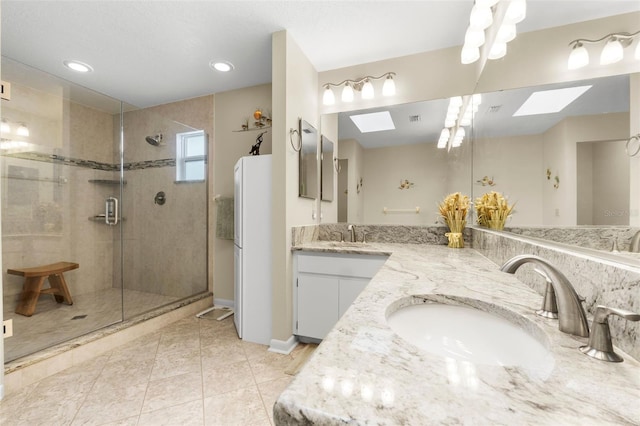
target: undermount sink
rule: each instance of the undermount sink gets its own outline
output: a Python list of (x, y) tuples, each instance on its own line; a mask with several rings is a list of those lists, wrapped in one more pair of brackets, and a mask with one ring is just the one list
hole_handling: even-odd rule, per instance
[(536, 372), (536, 376), (548, 376), (554, 365), (554, 358), (545, 345), (514, 323), (501, 317), (476, 308), (435, 302), (426, 300), (422, 303), (404, 306), (388, 315), (387, 322), (391, 329), (406, 341), (430, 353), (444, 357), (482, 365), (517, 366)]

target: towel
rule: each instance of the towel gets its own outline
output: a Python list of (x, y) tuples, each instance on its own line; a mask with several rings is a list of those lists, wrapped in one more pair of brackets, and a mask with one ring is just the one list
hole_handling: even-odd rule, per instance
[(216, 235), (217, 238), (230, 240), (234, 240), (234, 199), (229, 197), (221, 197), (216, 200), (217, 206)]

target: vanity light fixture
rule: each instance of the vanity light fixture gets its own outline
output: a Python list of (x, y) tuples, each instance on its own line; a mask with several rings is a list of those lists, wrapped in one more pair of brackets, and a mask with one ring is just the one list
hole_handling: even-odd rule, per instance
[(361, 92), (361, 99), (373, 99), (375, 96), (375, 90), (372, 81), (385, 79), (382, 90), (382, 95), (386, 97), (395, 95), (396, 89), (394, 80), (395, 72), (388, 72), (378, 77), (368, 76), (354, 80), (345, 80), (339, 83), (327, 83), (323, 85), (324, 89), (323, 98), (323, 105), (333, 105), (335, 102), (335, 96), (331, 87), (343, 87), (341, 95), (341, 100), (346, 103), (353, 102), (355, 91)]
[[(469, 26), (464, 38), (464, 44), (460, 53), (460, 62), (466, 65), (476, 62), (480, 57), (480, 50), (484, 45), (488, 52), (487, 59), (499, 59), (507, 55), (507, 43), (516, 38), (516, 24), (523, 20), (527, 14), (527, 4), (526, 0), (476, 0), (475, 4), (471, 10), (471, 15), (469, 19)], [(485, 31), (493, 30), (495, 34), (490, 46), (485, 44), (487, 40)], [(496, 13), (501, 1), (504, 6), (504, 14)], [(503, 16), (499, 23), (495, 18), (499, 16)], [(501, 25), (497, 28), (490, 28), (496, 25)]]
[[(488, 52), (487, 58), (493, 60), (505, 57), (507, 50), (507, 43), (516, 38), (516, 24), (522, 21), (526, 16), (526, 0), (477, 0), (471, 11), (468, 28), (465, 37), (465, 41), (461, 51), (461, 64), (471, 64), (480, 59), (480, 50), (484, 45)], [(491, 45), (486, 45), (485, 30), (491, 30), (494, 25), (499, 25), (499, 28), (493, 28), (495, 35), (491, 41)], [(496, 13), (497, 9), (504, 4), (504, 14)], [(499, 22), (494, 18), (502, 16), (502, 19), (498, 18)]]
[(93, 72), (93, 68), (89, 65), (85, 63), (79, 61), (73, 60), (67, 60), (63, 61), (63, 63), (66, 67), (76, 72), (83, 73)]
[(640, 60), (640, 37), (638, 37), (640, 31), (633, 33), (622, 32), (609, 34), (599, 39), (594, 40), (586, 39), (577, 39), (570, 42), (569, 45), (572, 49), (568, 59), (567, 66), (569, 70), (573, 70), (581, 68), (589, 64), (589, 54), (584, 44), (597, 44), (602, 42), (606, 42), (600, 54), (600, 65), (607, 65), (615, 63), (623, 59), (624, 55), (624, 49), (629, 46), (637, 39), (636, 44), (636, 48), (634, 56), (636, 60)]
[(438, 149), (448, 148), (449, 149), (459, 147), (462, 143), (466, 133), (465, 126), (471, 126), (474, 115), (478, 110), (482, 99), (480, 94), (473, 94), (475, 95), (458, 96), (450, 98), (446, 117), (445, 118), (444, 127), (440, 135), (437, 145)]

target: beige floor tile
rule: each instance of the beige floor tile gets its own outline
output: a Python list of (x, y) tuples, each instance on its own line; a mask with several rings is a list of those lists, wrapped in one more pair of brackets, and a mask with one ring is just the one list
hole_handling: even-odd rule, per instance
[(139, 416), (134, 416), (127, 418), (114, 421), (115, 422), (110, 422), (99, 425), (102, 426), (137, 426), (138, 422)]
[(151, 335), (142, 337), (115, 349), (110, 354), (109, 363), (117, 363), (135, 358), (139, 360), (146, 359), (154, 359), (157, 351), (161, 336), (161, 333), (154, 333)]
[(142, 414), (179, 404), (196, 400), (202, 400), (203, 396), (201, 375), (198, 371), (197, 373), (190, 373), (156, 380), (149, 382), (142, 410)]
[(258, 384), (258, 389), (263, 401), (263, 403), (268, 414), (271, 422), (273, 425), (273, 407), (278, 397), (290, 383), (293, 378), (292, 376), (288, 376), (282, 378)]
[(249, 342), (242, 341), (242, 346), (248, 359), (250, 360), (264, 357), (268, 352), (268, 346)]
[(200, 349), (179, 349), (169, 352), (158, 354), (155, 360), (150, 378), (151, 381), (163, 378), (175, 376), (190, 373), (200, 373), (201, 369), (201, 362)]
[(287, 377), (287, 375), (284, 371), (292, 360), (290, 356), (270, 352), (266, 352), (262, 357), (250, 359), (249, 361), (256, 383), (260, 383), (285, 377)]
[(203, 370), (212, 365), (216, 366), (234, 363), (247, 360), (247, 358), (241, 342), (224, 342), (220, 341), (217, 345), (212, 345), (201, 349), (202, 362)]
[(240, 389), (225, 393), (205, 398), (204, 403), (205, 425), (209, 426), (218, 425), (224, 426), (241, 425), (270, 425), (269, 418), (264, 407), (257, 388), (255, 385), (248, 388)]
[(256, 385), (253, 376), (248, 360), (235, 363), (215, 366), (214, 364), (208, 367), (203, 366), (203, 371), (204, 397), (212, 396)]
[(142, 414), (139, 419), (137, 426), (172, 426), (176, 425), (185, 426), (204, 426), (203, 399), (198, 400), (157, 410)]
[(140, 359), (133, 357), (119, 362), (111, 362), (106, 365), (96, 382), (96, 386), (110, 385), (114, 387), (124, 387), (141, 383), (146, 384), (150, 377), (155, 360), (144, 357)]
[(147, 386), (146, 382), (128, 386), (120, 387), (116, 385), (104, 385), (94, 387), (82, 405), (71, 425), (75, 426), (80, 425), (101, 425), (105, 423), (126, 419), (140, 414)]

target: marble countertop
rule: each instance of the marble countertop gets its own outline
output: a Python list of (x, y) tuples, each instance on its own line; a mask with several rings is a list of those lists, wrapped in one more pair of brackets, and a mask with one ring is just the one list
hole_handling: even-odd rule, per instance
[[(332, 425), (343, 424), (424, 425), (433, 424), (534, 424), (538, 425), (581, 424), (640, 424), (640, 363), (616, 348), (616, 352), (625, 358), (623, 363), (607, 363), (583, 355), (577, 348), (588, 341), (558, 331), (558, 322), (534, 315), (543, 298), (512, 275), (500, 272), (498, 266), (472, 249), (450, 249), (445, 246), (412, 244), (348, 243), (314, 242), (293, 248), (297, 250), (341, 253), (391, 254), (386, 263), (326, 337), (303, 368), (279, 397), (274, 407), (274, 418), (277, 425), (298, 424)], [(408, 343), (390, 329), (386, 321), (386, 316), (403, 305), (418, 303), (422, 296), (443, 301), (463, 301), (515, 321), (550, 350), (554, 360), (552, 368), (526, 369), (513, 366), (479, 365), (431, 354)]]

